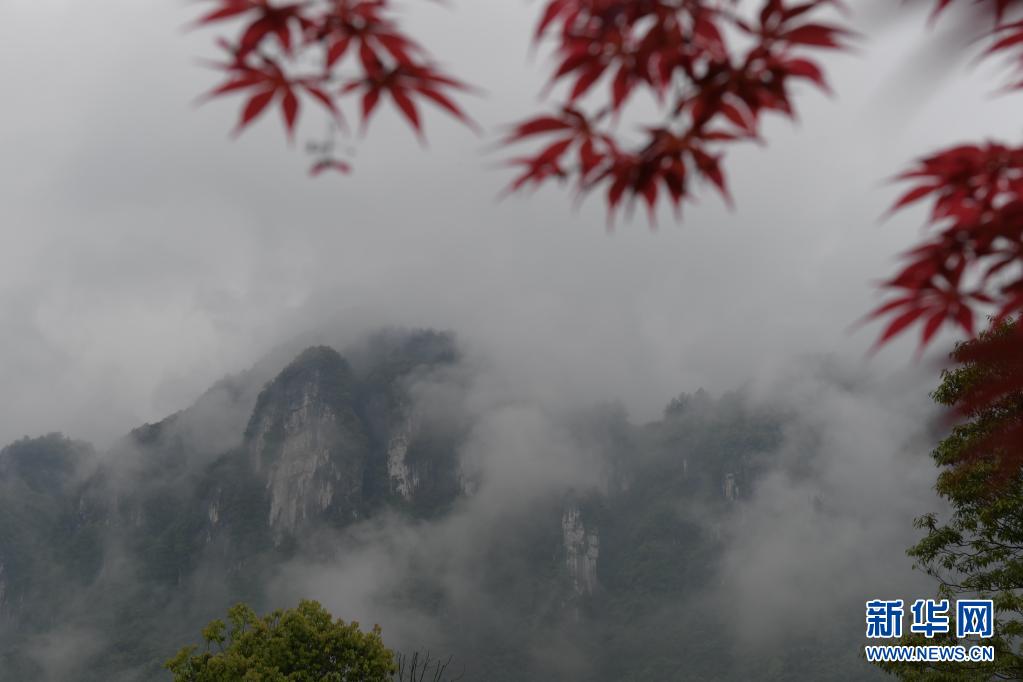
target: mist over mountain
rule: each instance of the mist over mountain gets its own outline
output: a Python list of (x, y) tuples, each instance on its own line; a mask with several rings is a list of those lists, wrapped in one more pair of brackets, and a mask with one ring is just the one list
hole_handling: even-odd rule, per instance
[(701, 389), (678, 395), (655, 421), (638, 425), (615, 403), (552, 406), (501, 392), (447, 332), (386, 330), (339, 348), (313, 345), (282, 361), (279, 353), (214, 385), (185, 410), (135, 429), (104, 452), (59, 434), (18, 440), (0, 451), (0, 666), (16, 680), (161, 680), (161, 663), (234, 602), (245, 601), (262, 611), (315, 597), (342, 618), (381, 624), (390, 647), (451, 655), (466, 680), (539, 680), (807, 679), (874, 679), (878, 673), (859, 659), (863, 602), (873, 591), (927, 584), (910, 572), (903, 551), (913, 534), (908, 519), (934, 505), (928, 490), (929, 463), (918, 453), (930, 421), (921, 403), (884, 404), (893, 394), (824, 361), (798, 369), (782, 394), (753, 389), (712, 396)]

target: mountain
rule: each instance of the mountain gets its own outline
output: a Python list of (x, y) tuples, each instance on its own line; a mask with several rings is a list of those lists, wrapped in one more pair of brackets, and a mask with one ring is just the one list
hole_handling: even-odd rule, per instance
[(261, 610), (307, 596), (362, 610), (337, 616), (379, 619), (391, 645), (450, 653), (468, 680), (628, 680), (741, 679), (770, 670), (762, 679), (796, 679), (809, 657), (829, 672), (816, 679), (859, 679), (873, 676), (850, 644), (815, 650), (809, 643), (754, 658), (737, 657), (718, 601), (717, 564), (727, 540), (727, 525), (770, 462), (790, 415), (749, 405), (739, 394), (713, 399), (702, 391), (673, 400), (660, 421), (634, 426), (620, 408), (605, 406), (548, 414), (511, 403), (481, 409), (471, 398), (471, 377), (452, 335), (430, 331), (385, 331), (351, 348), (309, 347), (280, 369), (263, 364), (217, 383), (190, 407), (154, 424), (139, 426), (106, 453), (56, 434), (14, 443), (0, 451), (0, 663), (5, 679), (78, 680), (161, 680), (161, 663), (234, 601), (244, 600)]

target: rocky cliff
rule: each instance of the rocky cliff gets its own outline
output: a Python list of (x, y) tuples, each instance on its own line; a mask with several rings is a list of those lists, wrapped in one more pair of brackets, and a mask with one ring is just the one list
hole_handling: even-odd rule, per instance
[(261, 392), (245, 433), (244, 446), (249, 454), (254, 473), (264, 481), (269, 508), (266, 523), (278, 542), (286, 534), (294, 534), (310, 523), (328, 518), (339, 524), (358, 519), (365, 507), (364, 486), (370, 455), (367, 436), (355, 410), (355, 379), (349, 363), (330, 347), (307, 348)]

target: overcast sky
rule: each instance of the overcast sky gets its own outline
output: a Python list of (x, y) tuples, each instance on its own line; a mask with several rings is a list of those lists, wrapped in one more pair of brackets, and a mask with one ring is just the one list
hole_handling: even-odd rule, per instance
[[(0, 81), (3, 85), (0, 169), (0, 442), (55, 429), (102, 444), (127, 429), (184, 407), (221, 375), (246, 367), (274, 345), (327, 320), (359, 330), (380, 324), (450, 328), (527, 390), (548, 399), (621, 399), (636, 419), (653, 416), (673, 394), (703, 386), (715, 391), (770, 379), (808, 353), (863, 359), (877, 328), (850, 333), (849, 326), (878, 302), (874, 282), (893, 270), (894, 255), (920, 235), (921, 212), (879, 223), (896, 190), (883, 182), (914, 158), (945, 143), (1017, 134), (1018, 99), (988, 97), (999, 80), (953, 56), (944, 21), (928, 31), (920, 14), (897, 18), (865, 2), (856, 20), (867, 35), (859, 52), (827, 60), (835, 99), (806, 89), (798, 99), (801, 123), (772, 119), (766, 126), (767, 147), (746, 146), (729, 153), (727, 168), (737, 207), (729, 211), (706, 187), (679, 226), (666, 217), (654, 231), (640, 219), (609, 232), (597, 197), (575, 210), (566, 192), (556, 189), (495, 202), (509, 175), (494, 167), (500, 156), (485, 151), (499, 127), (536, 109), (546, 56), (530, 57), (528, 40), (538, 4), (517, 0), (460, 0), (416, 8), (410, 27), (450, 70), (487, 91), (465, 105), (490, 133), (479, 138), (436, 112), (427, 116), (428, 149), (387, 110), (356, 146), (355, 175), (307, 178), (308, 156), (286, 144), (276, 112), (237, 140), (228, 139), (240, 103), (221, 100), (196, 109), (192, 100), (217, 78), (199, 66), (216, 32), (184, 33), (200, 7), (184, 2), (5, 0), (0, 16)], [(894, 345), (868, 362), (880, 374), (911, 363), (911, 348)], [(324, 121), (306, 116), (299, 140), (319, 133)]]

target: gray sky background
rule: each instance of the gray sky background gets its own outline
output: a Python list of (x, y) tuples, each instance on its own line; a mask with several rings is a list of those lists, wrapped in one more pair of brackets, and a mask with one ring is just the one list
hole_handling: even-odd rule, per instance
[[(491, 136), (477, 137), (436, 112), (426, 117), (429, 146), (425, 151), (392, 112), (383, 110), (358, 148), (354, 176), (308, 179), (300, 142), (324, 126), (319, 114), (304, 116), (297, 150), (288, 150), (276, 111), (234, 142), (228, 136), (241, 103), (223, 100), (195, 109), (193, 99), (217, 79), (195, 63), (210, 52), (214, 32), (184, 33), (182, 28), (202, 7), (184, 2), (5, 0), (0, 13), (0, 78), (3, 88), (0, 170), (0, 442), (55, 429), (102, 444), (131, 427), (185, 406), (220, 375), (246, 367), (274, 345), (327, 320), (361, 330), (380, 323), (452, 328), (521, 390), (550, 401), (621, 399), (636, 419), (652, 417), (672, 395), (701, 386), (714, 390), (784, 380), (786, 368), (808, 354), (863, 359), (877, 328), (850, 333), (848, 327), (878, 301), (872, 282), (893, 271), (894, 255), (920, 235), (921, 212), (878, 223), (897, 191), (883, 182), (920, 154), (957, 141), (1017, 135), (1019, 99), (988, 96), (999, 82), (990, 66), (978, 71), (948, 48), (954, 16), (928, 30), (920, 13), (897, 18), (878, 3), (859, 3), (856, 20), (866, 35), (859, 52), (827, 59), (836, 99), (806, 89), (798, 99), (801, 123), (773, 119), (766, 126), (767, 147), (745, 146), (732, 151), (726, 164), (737, 207), (730, 212), (707, 187), (678, 226), (666, 214), (654, 232), (639, 218), (608, 233), (597, 196), (575, 211), (567, 192), (555, 189), (495, 202), (510, 174), (492, 168), (501, 156), (484, 152), (499, 126), (536, 110), (546, 57), (530, 58), (528, 41), (538, 5), (517, 0), (456, 0), (447, 7), (417, 2), (409, 27), (456, 74), (488, 91), (465, 105)], [(871, 371), (881, 375), (911, 364), (912, 345), (903, 343), (870, 360)]]

